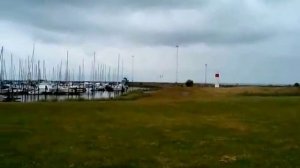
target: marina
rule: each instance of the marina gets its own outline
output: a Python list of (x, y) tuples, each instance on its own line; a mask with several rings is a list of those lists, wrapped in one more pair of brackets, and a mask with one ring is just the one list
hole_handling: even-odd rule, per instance
[(128, 84), (127, 86), (124, 80), (122, 83), (108, 83), (94, 82), (96, 83), (88, 82), (82, 82), (84, 83), (76, 82), (65, 83), (63, 82), (35, 82), (27, 83), (23, 81), (5, 81), (1, 86), (0, 92), (1, 98), (0, 96), (0, 101), (13, 101), (24, 102), (47, 101), (59, 101), (71, 99), (86, 100), (105, 99), (109, 99), (114, 98), (128, 91)]
[[(46, 61), (37, 59), (35, 53), (35, 45), (33, 45), (32, 54), (31, 56), (24, 59), (19, 58), (17, 65), (12, 53), (8, 57), (4, 50), (4, 46), (1, 47), (0, 60), (0, 101), (8, 102), (13, 101), (21, 102), (44, 101), (59, 101), (69, 99), (82, 99), (86, 100), (103, 99), (107, 99), (114, 98), (128, 91), (128, 79), (123, 74), (123, 60), (122, 63), (122, 68), (120, 68), (120, 54), (117, 58), (117, 68), (105, 64), (101, 64), (96, 61), (96, 53), (94, 52), (92, 61), (90, 66), (82, 60), (82, 64), (78, 66), (78, 71), (75, 73), (74, 66), (70, 66), (69, 57), (69, 52), (67, 51), (65, 63), (62, 59), (59, 64), (53, 66), (51, 71), (47, 71)], [(90, 72), (85, 71), (85, 66), (91, 67)], [(10, 59), (10, 65), (8, 68), (7, 65), (8, 59)]]

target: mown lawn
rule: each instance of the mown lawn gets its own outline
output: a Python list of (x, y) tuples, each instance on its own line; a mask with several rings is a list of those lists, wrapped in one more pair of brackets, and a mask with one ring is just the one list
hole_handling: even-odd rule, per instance
[(300, 167), (300, 89), (294, 88), (223, 88), (219, 89), (209, 88), (179, 88), (165, 88), (155, 92), (136, 99), (129, 95), (119, 101), (68, 102), (14, 103), (0, 103), (0, 167), (8, 168), (31, 167), (55, 168), (62, 167), (175, 167), (281, 167)]

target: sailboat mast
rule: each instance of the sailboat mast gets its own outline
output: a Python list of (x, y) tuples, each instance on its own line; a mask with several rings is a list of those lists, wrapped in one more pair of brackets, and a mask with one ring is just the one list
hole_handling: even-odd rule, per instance
[(35, 48), (35, 44), (33, 44), (33, 48), (31, 62), (31, 70), (30, 79), (32, 79), (33, 81), (34, 73), (34, 62)]
[(119, 74), (120, 60), (120, 53), (118, 56), (118, 63), (117, 76), (117, 84), (119, 84)]
[(121, 75), (121, 81), (124, 77), (123, 70), (124, 67), (123, 66), (124, 62), (122, 58), (122, 62)]
[(95, 66), (96, 58), (95, 57), (96, 53), (94, 51), (94, 55), (93, 68), (93, 74), (92, 72), (93, 76), (93, 80), (95, 83), (95, 68), (96, 70)]
[(85, 81), (85, 77), (84, 74), (85, 76), (84, 72), (85, 74), (84, 69), (84, 59), (83, 57), (83, 61), (82, 72), (82, 80)]
[(45, 60), (43, 60), (43, 79), (46, 80), (47, 80), (46, 77), (46, 75), (47, 77), (46, 72), (47, 74), (45, 64)]
[(69, 74), (68, 61), (68, 50), (67, 52), (67, 56), (66, 69), (66, 75), (65, 79), (66, 77), (65, 81), (68, 82), (68, 74), (69, 76), (68, 72)]
[(10, 73), (10, 80), (13, 80), (13, 56), (11, 52), (11, 60)]
[(31, 75), (30, 70), (31, 65), (30, 67), (29, 57), (31, 56), (28, 56), (27, 63), (28, 68), (28, 72), (26, 73), (28, 73), (27, 80), (30, 81), (30, 73)]
[(78, 80), (80, 83), (81, 80), (81, 66), (79, 65)]
[(0, 81), (2, 84), (3, 76), (3, 45), (1, 49), (0, 62), (0, 67), (1, 65), (0, 74)]
[(40, 60), (38, 60), (38, 81), (42, 80), (41, 79), (41, 75), (40, 64)]

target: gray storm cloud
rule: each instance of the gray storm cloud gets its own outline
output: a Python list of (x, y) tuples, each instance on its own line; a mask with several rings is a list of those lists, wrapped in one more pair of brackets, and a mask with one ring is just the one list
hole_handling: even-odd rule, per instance
[[(242, 1), (232, 0), (209, 1), (205, 0), (153, 0), (149, 1), (133, 0), (105, 0), (101, 1), (95, 0), (84, 1), (80, 0), (12, 0), (2, 2), (0, 9), (0, 23), (8, 25), (27, 38), (46, 45), (65, 45), (76, 50), (85, 46), (84, 50), (95, 49), (96, 44), (104, 51), (111, 51), (114, 47), (117, 53), (123, 50), (127, 55), (138, 49), (151, 47), (154, 51), (149, 54), (139, 50), (138, 54), (153, 58), (152, 63), (158, 62), (163, 55), (171, 54), (175, 45), (179, 44), (183, 47), (181, 54), (185, 57), (199, 61), (211, 62), (214, 66), (211, 73), (218, 68), (228, 74), (240, 71), (241, 77), (225, 77), (226, 82), (249, 82), (245, 76), (249, 76), (253, 70), (253, 66), (241, 65), (239, 64), (244, 58), (253, 63), (257, 60), (280, 59), (281, 61), (275, 61), (273, 67), (256, 61), (256, 66), (261, 67), (262, 74), (271, 73), (276, 65), (280, 69), (286, 67), (290, 59), (286, 59), (285, 63), (281, 66), (282, 58), (287, 57), (299, 60), (299, 47), (296, 43), (300, 30), (299, 13), (297, 8), (300, 4), (297, 0), (246, 0)], [(181, 75), (195, 77), (197, 66), (190, 65), (191, 61), (183, 60)], [(276, 82), (281, 83), (294, 81), (293, 77), (277, 80), (266, 75), (258, 76), (256, 82)], [(11, 34), (9, 28), (2, 27), (0, 35)], [(141, 77), (141, 80), (156, 80), (152, 77)], [(143, 63), (147, 68), (151, 71), (152, 64)], [(171, 67), (164, 69), (164, 73), (171, 73)], [(227, 68), (228, 63), (236, 66)], [(168, 81), (172, 81), (172, 75), (169, 75)], [(15, 41), (24, 37), (14, 37)], [(3, 44), (6, 38), (2, 38)], [(209, 51), (203, 50), (209, 47)], [(190, 76), (189, 71), (194, 73)], [(202, 60), (198, 57), (202, 55)], [(94, 47), (85, 47), (90, 45)]]
[[(233, 2), (221, 2), (215, 3), (203, 1), (127, 1), (123, 0), (113, 1), (81, 1), (77, 0), (73, 1), (47, 1), (5, 1), (0, 13), (2, 19), (26, 25), (37, 29), (35, 30), (36, 36), (42, 40), (49, 41), (56, 35), (59, 41), (61, 33), (79, 37), (86, 37), (89, 39), (93, 36), (100, 36), (107, 38), (114, 36), (121, 39), (140, 43), (164, 45), (175, 45), (172, 43), (181, 43), (185, 44), (194, 43), (240, 43), (254, 42), (265, 39), (274, 34), (272, 27), (274, 23), (269, 23), (272, 25), (266, 25), (263, 18), (254, 13), (261, 11), (253, 9), (245, 2), (239, 2), (234, 5)], [(51, 33), (52, 37), (48, 40), (46, 36), (38, 30)]]

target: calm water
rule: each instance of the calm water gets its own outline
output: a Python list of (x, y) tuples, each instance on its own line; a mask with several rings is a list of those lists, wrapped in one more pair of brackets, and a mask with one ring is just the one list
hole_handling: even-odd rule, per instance
[(115, 98), (121, 95), (121, 93), (119, 92), (108, 92), (104, 91), (106, 92), (88, 92), (78, 95), (24, 95), (14, 96), (19, 99), (16, 101), (23, 102), (28, 102), (47, 101), (56, 101), (71, 100), (82, 99), (86, 100), (103, 99), (110, 99)]
[[(81, 99), (88, 100), (109, 99), (113, 99), (118, 97), (122, 95), (122, 93), (120, 92), (106, 92), (108, 91), (100, 92), (101, 91), (95, 92), (88, 91), (84, 93), (79, 95), (13, 95), (15, 96), (13, 97), (18, 99), (16, 101), (25, 103), (28, 102), (48, 101), (55, 101), (74, 100), (78, 99), (83, 100)], [(139, 90), (143, 90), (145, 91), (149, 89), (136, 87), (132, 87), (127, 90), (127, 93), (132, 91)]]

